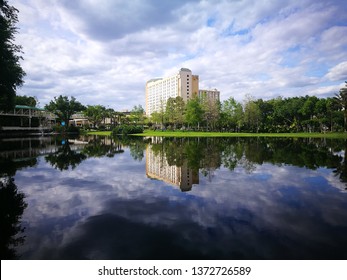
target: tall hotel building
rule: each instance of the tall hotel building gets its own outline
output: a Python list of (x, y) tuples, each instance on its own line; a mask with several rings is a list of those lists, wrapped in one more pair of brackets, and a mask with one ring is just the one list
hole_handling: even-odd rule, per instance
[(165, 110), (165, 108), (167, 101), (170, 97), (174, 98), (178, 96), (182, 97), (185, 102), (199, 93), (199, 75), (193, 75), (191, 70), (186, 68), (181, 68), (179, 72), (172, 76), (165, 78), (152, 79), (146, 82), (146, 115), (150, 117), (153, 112), (160, 112), (161, 110)]

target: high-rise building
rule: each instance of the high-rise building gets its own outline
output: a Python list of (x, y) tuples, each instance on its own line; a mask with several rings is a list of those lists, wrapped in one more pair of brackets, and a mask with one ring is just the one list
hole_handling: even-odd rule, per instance
[(165, 110), (166, 102), (170, 97), (174, 98), (178, 96), (182, 97), (185, 102), (191, 98), (197, 95), (199, 91), (199, 75), (193, 75), (191, 70), (186, 68), (181, 68), (179, 72), (171, 76), (166, 78), (162, 78), (152, 79), (146, 82), (146, 115), (149, 116), (154, 112), (160, 112)]
[(208, 89), (210, 90), (199, 89), (198, 93), (198, 97), (201, 99), (207, 99), (211, 101), (219, 101), (220, 99), (220, 91), (219, 91), (216, 89)]

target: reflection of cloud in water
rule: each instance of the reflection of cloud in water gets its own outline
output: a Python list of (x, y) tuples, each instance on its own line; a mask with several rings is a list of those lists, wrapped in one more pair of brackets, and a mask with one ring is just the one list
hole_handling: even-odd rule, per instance
[(345, 234), (347, 229), (346, 194), (329, 186), (337, 184), (330, 172), (323, 169), (311, 170), (290, 166), (257, 165), (253, 174), (248, 174), (239, 167), (232, 172), (224, 168), (215, 171), (215, 177), (211, 183), (205, 176), (200, 176), (200, 184), (188, 193), (181, 193), (179, 189), (168, 185), (163, 182), (146, 179), (144, 163), (131, 160), (127, 151), (118, 158), (87, 159), (73, 171), (58, 172), (41, 160), (35, 170), (27, 169), (17, 173), (16, 182), (27, 195), (28, 208), (23, 217), (28, 229), (26, 247), (22, 248), (23, 257), (40, 259), (61, 258), (79, 259), (88, 258), (104, 259), (123, 258), (310, 258), (347, 258), (346, 252), (340, 250), (347, 247), (347, 238)]

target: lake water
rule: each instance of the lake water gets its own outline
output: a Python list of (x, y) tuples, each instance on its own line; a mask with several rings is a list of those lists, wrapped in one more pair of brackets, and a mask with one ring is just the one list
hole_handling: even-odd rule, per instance
[(1, 213), (1, 258), (44, 259), (347, 259), (347, 165), (345, 159), (347, 140), (252, 138), (204, 138), (168, 139), (154, 138), (114, 139), (91, 136), (74, 139), (44, 138), (0, 139)]

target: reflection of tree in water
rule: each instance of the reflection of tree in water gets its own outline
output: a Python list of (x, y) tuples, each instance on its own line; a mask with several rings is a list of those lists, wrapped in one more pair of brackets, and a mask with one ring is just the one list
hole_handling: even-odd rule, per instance
[(165, 157), (169, 166), (173, 166), (182, 167), (186, 161), (187, 167), (192, 170), (193, 173), (197, 173), (200, 169), (203, 175), (212, 180), (215, 170), (220, 167), (221, 163), (220, 150), (219, 142), (214, 138), (164, 138), (159, 141), (151, 143), (151, 149), (155, 155)]
[(27, 158), (19, 160), (8, 159), (0, 158), (0, 177), (7, 176), (14, 176), (17, 170), (24, 169), (22, 168), (32, 167), (36, 165), (37, 163), (37, 158)]
[(181, 166), (184, 161), (188, 161), (188, 167), (195, 171), (199, 171), (205, 176), (212, 179), (215, 171), (222, 165), (232, 171), (238, 167), (242, 168), (248, 173), (254, 172), (257, 166), (266, 163), (278, 165), (284, 164), (307, 168), (315, 170), (320, 167), (325, 167), (331, 169), (336, 169), (336, 173), (340, 175), (340, 181), (347, 182), (347, 163), (338, 152), (345, 150), (347, 155), (347, 141), (335, 139), (324, 139), (300, 138), (296, 139), (286, 138), (264, 138), (253, 138), (165, 138), (158, 142), (151, 144), (152, 151), (158, 155), (163, 154), (166, 158), (169, 165)]
[(134, 160), (138, 161), (142, 161), (144, 157), (144, 152), (146, 148), (146, 141), (141, 137), (121, 136), (117, 136), (113, 139), (121, 145), (128, 146), (130, 151), (130, 154)]
[[(185, 162), (188, 168), (195, 172), (198, 172), (212, 180), (216, 169), (220, 168), (222, 165), (232, 171), (238, 167), (243, 168), (247, 173), (251, 173), (255, 171), (258, 165), (265, 163), (280, 165), (284, 164), (307, 168), (315, 170), (320, 167), (335, 169), (335, 173), (339, 175), (342, 182), (347, 182), (347, 163), (339, 153), (342, 149), (347, 151), (347, 141), (343, 140), (318, 138), (319, 139), (307, 138), (300, 138), (296, 139), (288, 138), (263, 138), (259, 137), (249, 138), (156, 138), (154, 140), (145, 140), (140, 137), (124, 137), (120, 138), (96, 137), (87, 139), (89, 143), (84, 148), (81, 153), (89, 157), (94, 156), (113, 156), (124, 151), (121, 147), (128, 146), (133, 159), (140, 161), (143, 159), (146, 145), (150, 142), (150, 148), (155, 155), (162, 157), (169, 166), (174, 166), (181, 167)], [(67, 146), (65, 156), (74, 156), (70, 160), (70, 165), (64, 158), (64, 152), (59, 156), (59, 152), (51, 156), (56, 160), (49, 162), (66, 169), (71, 165), (80, 163), (84, 158), (75, 152), (70, 151)], [(63, 166), (59, 165), (60, 161)]]
[(23, 243), (25, 238), (23, 235), (24, 229), (20, 224), (20, 220), (27, 205), (24, 200), (25, 197), (23, 193), (19, 192), (12, 178), (9, 177), (7, 178), (0, 179), (0, 214), (1, 236), (0, 250), (1, 254), (1, 259), (14, 259), (18, 258), (15, 251), (15, 247)]
[(77, 166), (84, 160), (88, 157), (87, 156), (79, 152), (72, 150), (68, 141), (66, 141), (62, 144), (63, 145), (59, 147), (57, 152), (45, 156), (45, 160), (50, 163), (53, 167), (62, 171), (63, 170), (68, 170), (70, 166), (73, 169)]
[(230, 141), (227, 147), (223, 150), (222, 157), (223, 165), (231, 170), (239, 166), (251, 171), (255, 169), (255, 164), (262, 164), (266, 162), (278, 165), (285, 164), (312, 169), (316, 169), (320, 167), (335, 168), (340, 165), (341, 157), (334, 152), (339, 149), (336, 145), (335, 141), (328, 141), (325, 139), (315, 139), (265, 138), (239, 138), (236, 142)]
[(337, 175), (335, 176), (339, 176), (340, 181), (346, 184), (345, 189), (347, 190), (347, 154), (347, 140), (344, 140), (344, 154), (343, 161), (342, 159), (340, 163), (334, 171), (334, 173)]
[(120, 143), (112, 138), (108, 137), (99, 137), (95, 135), (90, 138), (88, 138), (88, 143), (83, 149), (82, 153), (87, 156), (90, 157), (101, 157), (105, 156), (110, 157), (110, 158), (115, 156), (116, 154), (123, 153), (124, 151), (122, 147), (121, 143)]

